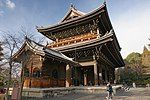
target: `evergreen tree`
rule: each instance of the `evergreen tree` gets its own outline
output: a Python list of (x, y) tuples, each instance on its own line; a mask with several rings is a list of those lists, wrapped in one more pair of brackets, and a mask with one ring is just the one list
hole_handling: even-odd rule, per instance
[(138, 82), (142, 81), (142, 75), (143, 71), (142, 66), (141, 57), (142, 57), (140, 53), (133, 52), (129, 54), (126, 58), (125, 60), (124, 58), (125, 66), (124, 71), (123, 69), (120, 75), (120, 80), (121, 82), (125, 82), (131, 84), (133, 82), (140, 83)]

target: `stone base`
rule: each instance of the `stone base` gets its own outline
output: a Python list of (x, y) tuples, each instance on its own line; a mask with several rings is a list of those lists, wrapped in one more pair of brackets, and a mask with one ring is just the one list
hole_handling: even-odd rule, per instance
[(73, 92), (73, 88), (61, 87), (63, 88), (46, 88), (42, 89), (38, 88), (40, 89), (35, 88), (31, 88), (27, 89), (27, 88), (23, 90), (22, 96), (33, 97), (43, 98), (47, 98), (55, 96), (60, 96), (68, 94)]
[[(47, 98), (55, 96), (61, 96), (71, 93), (102, 93), (106, 92), (106, 86), (77, 86), (75, 87), (68, 87), (52, 88), (24, 88), (23, 91), (22, 96), (27, 97), (43, 98)], [(113, 86), (114, 93), (121, 88), (121, 85), (116, 85), (118, 86)]]

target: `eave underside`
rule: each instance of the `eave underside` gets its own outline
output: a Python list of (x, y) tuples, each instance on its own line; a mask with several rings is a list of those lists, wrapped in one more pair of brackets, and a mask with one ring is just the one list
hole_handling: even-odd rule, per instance
[(70, 45), (66, 47), (62, 47), (54, 48), (52, 49), (58, 50), (65, 54), (73, 52), (82, 51), (86, 51), (90, 49), (91, 49), (92, 52), (93, 52), (92, 50), (98, 48), (96, 47), (102, 46), (102, 48), (99, 52), (98, 55), (100, 58), (101, 59), (106, 61), (110, 63), (109, 64), (113, 65), (115, 67), (120, 67), (124, 66), (124, 63), (120, 53), (116, 48), (114, 43), (113, 36), (114, 35), (108, 34), (110, 35), (106, 38), (105, 38), (102, 40), (97, 41), (88, 43), (89, 44), (84, 43), (77, 45), (72, 46)]

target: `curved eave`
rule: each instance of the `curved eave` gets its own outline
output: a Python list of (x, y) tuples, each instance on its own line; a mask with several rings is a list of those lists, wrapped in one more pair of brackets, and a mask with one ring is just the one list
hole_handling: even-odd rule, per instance
[(104, 3), (102, 6), (95, 10), (82, 16), (74, 18), (71, 20), (65, 21), (61, 23), (51, 26), (47, 27), (39, 27), (37, 28), (38, 32), (42, 33), (45, 32), (50, 31), (64, 27), (70, 25), (81, 22), (82, 21), (84, 21), (94, 17), (106, 11), (106, 6)]
[[(110, 29), (113, 29), (113, 27), (109, 17), (110, 18), (108, 13), (108, 11), (106, 6), (106, 12), (105, 15), (107, 18), (105, 19), (107, 22)], [(118, 49), (120, 52), (121, 48), (119, 44), (117, 37), (116, 37), (116, 34), (115, 34), (114, 29), (113, 32), (114, 32), (114, 38), (115, 38), (115, 41), (116, 43), (115, 43)], [(107, 20), (106, 19), (107, 19)]]
[(37, 43), (33, 41), (31, 43), (31, 40), (27, 39), (26, 40), (20, 49), (13, 55), (12, 60), (16, 62), (21, 62), (22, 60), (22, 56), (23, 52), (27, 52), (25, 51), (29, 50), (34, 53), (34, 54), (39, 55), (43, 57), (45, 56), (53, 59), (54, 58), (56, 59), (54, 60), (65, 62), (63, 63), (67, 63), (74, 66), (81, 66), (80, 64), (72, 60), (69, 60), (71, 59), (61, 53), (57, 51), (55, 51), (51, 49), (44, 48), (44, 46)]
[(29, 50), (34, 53), (41, 56), (44, 56), (45, 54), (43, 51), (35, 49), (30, 43), (27, 42), (29, 41), (25, 41), (21, 48), (13, 55), (12, 60), (18, 62), (20, 62), (22, 59), (20, 57), (22, 54), (24, 52), (28, 50)]
[(49, 53), (46, 51), (44, 52), (46, 52), (46, 56), (52, 58), (57, 59), (59, 61), (63, 61), (61, 62), (67, 63), (73, 66), (81, 66), (78, 62), (72, 61), (61, 57), (55, 56), (54, 55)]
[(117, 66), (113, 66), (117, 68), (118, 67), (123, 67), (125, 65), (123, 59), (121, 55), (120, 50), (118, 50), (118, 47), (116, 45), (116, 38), (113, 36), (116, 35), (112, 32), (111, 32), (113, 35), (112, 39), (113, 37), (113, 41), (108, 43), (109, 44), (105, 45), (108, 52), (111, 56), (111, 58), (113, 58), (116, 63), (115, 65)]
[(20, 61), (17, 60), (19, 56), (23, 53), (26, 45), (26, 42), (24, 42), (20, 49), (12, 56), (12, 60), (18, 62)]
[(120, 52), (116, 47), (114, 42), (112, 42), (112, 45), (111, 43), (113, 50), (113, 52), (114, 50), (116, 55), (114, 55), (118, 60), (120, 62), (119, 66), (116, 67), (121, 67), (125, 66), (125, 64)]

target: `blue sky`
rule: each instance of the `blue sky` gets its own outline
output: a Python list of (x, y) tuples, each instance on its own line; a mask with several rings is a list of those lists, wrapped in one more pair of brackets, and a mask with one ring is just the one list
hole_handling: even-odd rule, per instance
[[(97, 8), (102, 4), (104, 0), (0, 0), (0, 36), (2, 35), (1, 31), (5, 31), (16, 32), (20, 31), (21, 27), (23, 27), (33, 32), (36, 36), (41, 37), (42, 35), (36, 31), (35, 26), (45, 26), (54, 24), (60, 21), (69, 9), (71, 3), (74, 4), (77, 9), (83, 12), (88, 12), (93, 10)], [(130, 53), (134, 51), (142, 53), (143, 47), (146, 44), (148, 44), (148, 38), (150, 38), (150, 0), (106, 0), (107, 2), (107, 6), (110, 18), (114, 29), (121, 47), (122, 47), (122, 51), (121, 52), (124, 58)]]

